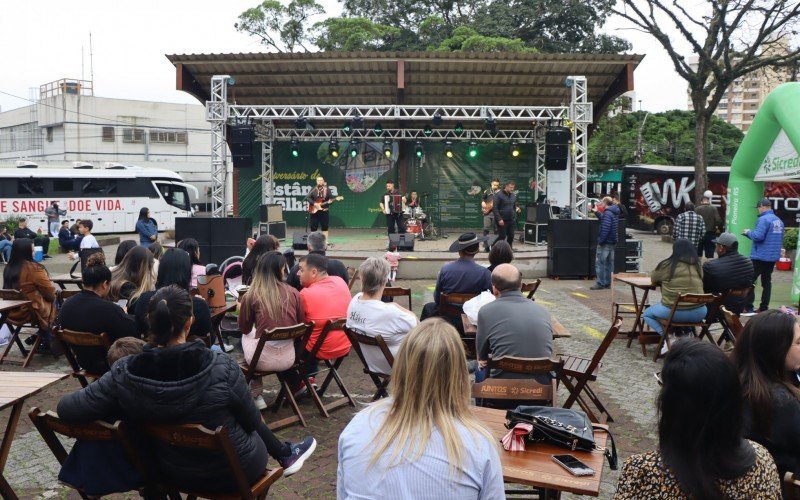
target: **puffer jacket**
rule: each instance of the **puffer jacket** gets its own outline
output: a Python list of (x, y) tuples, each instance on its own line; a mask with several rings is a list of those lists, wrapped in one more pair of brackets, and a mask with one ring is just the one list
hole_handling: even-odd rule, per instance
[[(750, 287), (753, 283), (753, 265), (751, 260), (734, 250), (730, 250), (726, 253), (715, 259), (710, 260), (703, 265), (703, 284), (705, 292), (720, 294), (732, 289)], [(747, 297), (731, 297), (725, 300), (725, 306), (736, 314), (741, 313), (747, 301)]]
[[(263, 423), (251, 396), (241, 370), (229, 355), (208, 350), (202, 342), (191, 342), (175, 346), (162, 348), (147, 346), (142, 354), (122, 358), (96, 382), (77, 392), (64, 396), (59, 402), (57, 409), (59, 416), (68, 423), (86, 422), (120, 415), (133, 422), (150, 422), (179, 424), (198, 423), (212, 430), (220, 426), (225, 427), (249, 481), (253, 481), (266, 469), (267, 455), (266, 446), (257, 433), (258, 426)], [(185, 450), (161, 444), (155, 449), (159, 469), (169, 471), (170, 477), (181, 485), (185, 484), (196, 490), (229, 491), (236, 488), (224, 458), (220, 454)]]
[(752, 240), (753, 244), (750, 256), (751, 259), (769, 262), (776, 262), (780, 259), (784, 232), (784, 223), (776, 216), (771, 209), (759, 214), (755, 229), (748, 231), (746, 236)]
[(598, 240), (598, 245), (616, 244), (618, 241), (618, 219), (620, 212), (618, 205), (611, 205), (605, 209), (601, 216)]

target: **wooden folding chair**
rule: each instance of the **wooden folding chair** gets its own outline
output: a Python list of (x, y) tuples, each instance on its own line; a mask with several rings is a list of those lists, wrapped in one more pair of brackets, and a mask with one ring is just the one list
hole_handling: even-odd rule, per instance
[(800, 480), (797, 479), (794, 472), (787, 472), (784, 476), (783, 483), (783, 488), (784, 498), (787, 500), (800, 500)]
[(665, 342), (668, 347), (670, 346), (669, 332), (674, 328), (702, 328), (706, 319), (696, 322), (678, 322), (673, 320), (674, 316), (680, 305), (685, 305), (689, 304), (695, 307), (699, 307), (710, 304), (716, 300), (719, 296), (712, 294), (680, 294), (673, 304), (668, 318), (659, 320), (664, 329), (664, 335), (660, 335), (654, 333), (641, 335), (639, 337), (639, 343), (641, 344), (643, 355), (647, 356), (645, 344), (652, 343), (657, 344), (653, 358), (654, 362), (663, 356), (660, 351)]
[[(488, 360), (489, 375), (494, 368), (509, 373), (519, 374), (527, 376), (529, 381), (536, 382), (529, 379), (536, 375), (544, 375), (553, 376), (549, 385), (539, 384), (548, 387), (548, 391), (542, 392), (541, 397), (537, 396), (538, 389), (528, 394), (529, 398), (522, 397), (516, 398), (511, 388), (513, 384), (508, 386), (512, 394), (508, 397), (495, 398), (487, 396), (483, 401), (482, 406), (498, 406), (490, 400), (496, 399), (503, 400), (526, 399), (537, 400), (552, 406), (557, 406), (557, 383), (563, 376), (564, 361), (560, 357), (550, 358), (527, 358), (507, 356)], [(527, 379), (507, 379), (499, 378), (495, 379), (490, 376), (485, 380), (499, 380), (506, 382)], [(486, 392), (493, 389), (481, 389)], [(490, 383), (487, 387), (492, 387)]]
[(462, 340), (468, 359), (475, 359), (475, 335), (465, 335), (461, 315), (463, 312), (463, 304), (472, 298), (476, 297), (479, 294), (469, 293), (441, 293), (438, 307), (438, 313), (450, 322), (457, 330)]
[[(637, 304), (636, 289), (632, 287), (631, 290), (632, 295), (631, 302), (616, 302), (615, 297), (615, 290), (614, 281), (616, 278), (635, 277), (644, 277), (649, 275), (646, 273), (638, 273), (633, 272), (629, 273), (616, 273), (612, 274), (611, 298), (612, 304), (612, 323), (617, 317), (630, 316), (635, 319), (637, 315)], [(643, 306), (643, 310), (650, 306), (649, 299)], [(629, 339), (628, 348), (630, 346), (633, 336), (629, 335)], [(635, 330), (635, 324), (634, 326), (631, 331)]]
[[(63, 345), (65, 355), (72, 369), (72, 376), (78, 379), (83, 388), (88, 385), (87, 377), (95, 380), (99, 378), (110, 369), (107, 363), (107, 357), (108, 351), (111, 346), (111, 341), (106, 333), (95, 334), (84, 332), (80, 332), (64, 329), (56, 329), (53, 333), (55, 338)], [(103, 367), (104, 371), (89, 371), (81, 367), (78, 361), (78, 354), (74, 347), (83, 348), (85, 356), (89, 354), (87, 351), (92, 351), (91, 354), (103, 360), (97, 365)]]
[(82, 292), (82, 290), (60, 290), (57, 296), (57, 299), (59, 306), (63, 305), (66, 300)]
[(729, 290), (718, 296), (716, 300), (708, 305), (708, 314), (706, 315), (705, 324), (701, 331), (699, 338), (707, 337), (710, 342), (714, 343), (715, 341), (711, 334), (710, 328), (717, 323), (721, 325), (722, 331), (715, 343), (720, 347), (724, 341), (727, 340), (735, 343), (735, 338), (730, 327), (725, 320), (725, 316), (722, 312), (722, 307), (729, 298), (743, 298), (747, 297), (754, 287), (747, 287)]
[(527, 298), (535, 301), (534, 296), (540, 285), (542, 280), (537, 278), (533, 281), (528, 283), (522, 283), (521, 293), (527, 293)]
[[(307, 368), (316, 357), (330, 331), (343, 330), (346, 322), (344, 318), (333, 320), (328, 320), (324, 326), (312, 350), (304, 355), (300, 363), (299, 370), (309, 392), (321, 415), (326, 418), (330, 416), (329, 412), (346, 405), (356, 406), (355, 401), (350, 394), (337, 371), (347, 355), (334, 359), (320, 359), (327, 367), (328, 373), (318, 391), (313, 390), (309, 377), (317, 374), (320, 370), (314, 373), (309, 372)], [(322, 399), (331, 381), (335, 381), (341, 391), (343, 396), (327, 404), (323, 404)]]
[(371, 378), (377, 389), (371, 401), (376, 401), (381, 398), (388, 396), (387, 388), (391, 379), (391, 374), (387, 374), (379, 372), (373, 371), (370, 367), (363, 353), (362, 346), (366, 346), (380, 350), (385, 358), (390, 368), (393, 367), (394, 358), (383, 338), (379, 333), (373, 336), (366, 335), (345, 327), (344, 330), (364, 367), (363, 372)]
[[(70, 424), (63, 422), (53, 411), (43, 412), (37, 407), (33, 407), (29, 413), (29, 417), (58, 462), (63, 466), (68, 454), (57, 434), (70, 438), (88, 441), (115, 441), (120, 444), (122, 449), (134, 468), (139, 474), (143, 481), (139, 491), (141, 492), (147, 483), (148, 473), (138, 450), (131, 440), (125, 423), (120, 421), (110, 424), (100, 420), (84, 424)], [(83, 499), (90, 499), (83, 491), (76, 490)]]
[(482, 401), (481, 406), (491, 406), (486, 400), (508, 400), (529, 402), (534, 405), (554, 406), (553, 401), (555, 397), (554, 390), (551, 384), (543, 384), (531, 379), (515, 379), (487, 378), (483, 382), (471, 384), (472, 397), (478, 401)]
[[(562, 382), (570, 393), (563, 408), (571, 408), (576, 401), (592, 422), (604, 423), (613, 421), (613, 419), (589, 384), (597, 380), (599, 369), (602, 364), (602, 359), (611, 344), (619, 332), (622, 324), (622, 318), (618, 316), (605, 336), (591, 359), (570, 355), (565, 355)], [(600, 415), (599, 421), (581, 395), (584, 394), (594, 404)]]
[[(24, 369), (29, 365), (37, 351), (41, 343), (42, 337), (39, 333), (40, 327), (34, 311), (29, 304), (24, 306), (26, 313), (25, 319), (21, 321), (13, 321), (7, 317), (7, 312), (4, 316), (3, 322), (7, 325), (12, 335), (0, 358), (0, 364), (5, 362), (21, 364)], [(28, 300), (25, 296), (22, 291), (5, 289), (0, 291), (0, 299), (7, 300)], [(37, 335), (32, 345), (27, 350), (21, 338), (22, 334), (33, 335)], [(12, 357), (8, 356), (13, 345), (17, 345), (22, 355), (22, 358)], [(23, 331), (23, 329), (30, 330), (34, 330), (33, 332)]]
[[(267, 341), (289, 340), (293, 341), (298, 338), (307, 339), (314, 327), (314, 322), (309, 323), (277, 328), (264, 332), (260, 337), (250, 363), (245, 360), (240, 361), (240, 366), (244, 373), (247, 382), (250, 383), (254, 378), (275, 375), (278, 379), (280, 386), (280, 390), (271, 408), (275, 413), (280, 408), (284, 400), (288, 400), (295, 415), (267, 424), (272, 431), (284, 428), (298, 422), (305, 428), (306, 422), (294, 397), (293, 392), (282, 372), (272, 371), (258, 371), (256, 367)], [(297, 359), (290, 369), (298, 370)]]
[(400, 297), (407, 297), (408, 301), (408, 309), (412, 311), (412, 303), (411, 290), (410, 288), (396, 287), (386, 287), (383, 292), (382, 299), (389, 299), (393, 302), (395, 298)]
[(358, 280), (359, 276), (359, 270), (356, 268), (348, 266), (346, 269), (349, 277), (348, 286), (348, 288), (352, 291), (354, 285), (357, 280)]
[(721, 311), (725, 320), (726, 326), (729, 328), (731, 335), (732, 340), (735, 344), (735, 339), (740, 335), (744, 327), (740, 320), (740, 316), (733, 313), (724, 306), (722, 306)]
[(188, 450), (215, 452), (224, 456), (236, 485), (236, 490), (226, 493), (219, 493), (196, 491), (183, 488), (176, 484), (167, 471), (159, 471), (159, 482), (164, 489), (168, 491), (171, 497), (181, 493), (187, 494), (187, 500), (192, 500), (198, 497), (219, 500), (233, 500), (244, 499), (248, 500), (265, 499), (270, 488), (283, 474), (283, 468), (266, 469), (263, 474), (252, 483), (248, 482), (229, 436), (227, 429), (221, 426), (212, 431), (199, 424), (171, 425), (163, 424), (145, 424), (142, 428), (143, 432), (154, 440), (171, 446)]

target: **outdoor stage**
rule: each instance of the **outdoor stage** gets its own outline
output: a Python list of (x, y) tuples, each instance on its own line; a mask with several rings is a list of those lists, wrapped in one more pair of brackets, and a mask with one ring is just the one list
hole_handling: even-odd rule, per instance
[[(402, 279), (434, 279), (442, 265), (457, 258), (457, 254), (448, 251), (450, 245), (460, 234), (470, 231), (465, 229), (444, 230), (448, 236), (435, 240), (415, 240), (414, 252), (400, 251), (402, 258), (398, 271), (398, 277)], [(365, 258), (373, 256), (383, 256), (387, 249), (388, 237), (385, 228), (345, 229), (331, 228), (329, 233), (331, 246), (326, 255), (340, 260), (348, 266), (357, 267)], [(546, 245), (538, 246), (524, 244), (515, 240), (514, 247), (515, 256), (514, 263), (526, 278), (542, 277), (546, 275), (547, 257)], [(306, 229), (291, 227), (287, 229), (287, 238), (281, 245), (285, 248), (291, 246), (293, 233), (298, 232), (303, 233)], [(488, 265), (488, 253), (481, 251), (476, 257), (477, 262)], [(303, 255), (307, 252), (297, 250), (295, 255)]]

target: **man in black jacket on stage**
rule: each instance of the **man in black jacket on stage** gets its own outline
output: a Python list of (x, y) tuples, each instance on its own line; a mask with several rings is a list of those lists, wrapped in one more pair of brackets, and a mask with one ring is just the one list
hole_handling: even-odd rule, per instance
[(514, 234), (516, 223), (516, 214), (521, 212), (521, 209), (516, 205), (515, 182), (512, 180), (505, 183), (503, 190), (497, 192), (494, 196), (493, 214), (498, 231), (498, 241), (504, 239), (513, 247)]

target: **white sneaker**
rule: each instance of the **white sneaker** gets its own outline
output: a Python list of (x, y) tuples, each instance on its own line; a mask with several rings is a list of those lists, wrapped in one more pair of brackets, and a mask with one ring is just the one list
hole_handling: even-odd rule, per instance
[[(666, 341), (665, 341), (661, 348), (660, 353), (661, 355), (665, 355), (669, 350), (669, 346)], [(676, 339), (675, 338), (674, 336), (670, 334), (668, 338), (670, 344), (674, 343)]]
[(228, 353), (234, 350), (234, 346), (230, 344), (224, 344), (224, 349), (226, 353)]
[(254, 400), (256, 408), (261, 411), (267, 409), (267, 405), (264, 399), (263, 400), (263, 396), (259, 395)]

